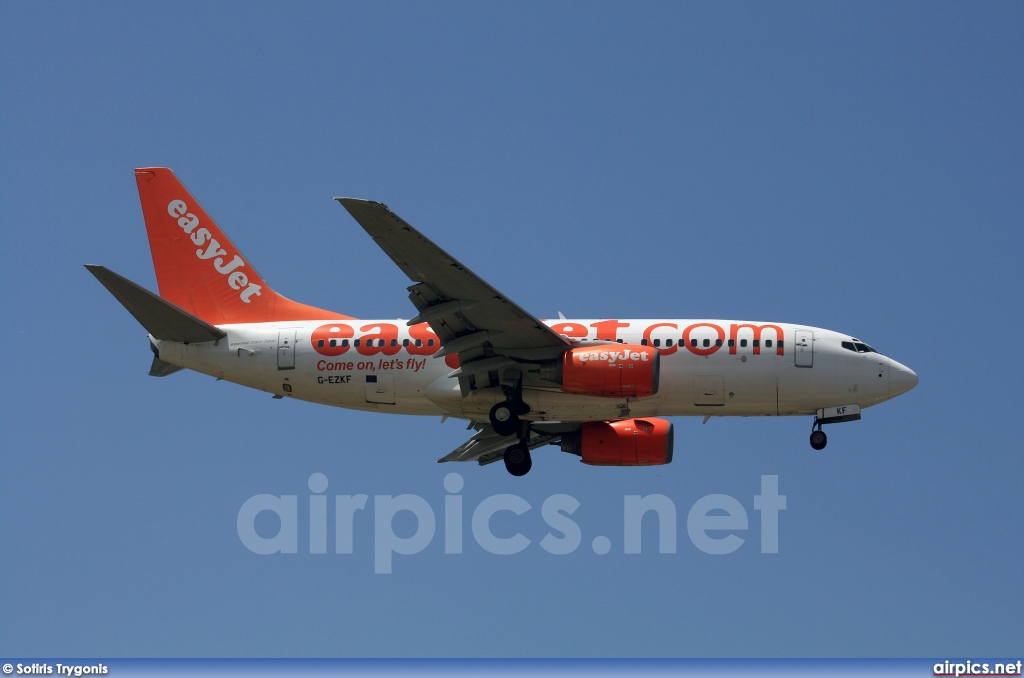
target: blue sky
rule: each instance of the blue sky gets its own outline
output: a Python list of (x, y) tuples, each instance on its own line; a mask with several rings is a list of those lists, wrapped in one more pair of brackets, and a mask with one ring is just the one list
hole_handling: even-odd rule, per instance
[[(0, 5), (0, 177), (5, 373), (0, 426), (0, 655), (9, 656), (976, 656), (1020, 652), (1024, 508), (1017, 410), (1021, 401), (1019, 266), (1024, 178), (1024, 10), (1019, 3), (442, 3), (6, 3)], [(331, 197), (345, 194), (382, 201), (524, 307), (541, 317), (725, 317), (795, 322), (849, 332), (917, 371), (922, 383), (908, 395), (866, 411), (861, 422), (831, 427), (826, 451), (809, 450), (810, 419), (676, 420), (675, 462), (648, 469), (590, 468), (551, 447), (537, 452), (532, 474), (515, 480), (500, 467), (433, 463), (467, 437), (460, 422), (351, 412), (284, 400), (190, 372), (150, 379), (146, 334), (81, 265), (96, 262), (156, 289), (132, 168), (170, 166), (275, 289), (293, 299), (360, 317), (409, 317), (405, 278)], [(323, 472), (328, 494), (419, 495), (443, 522), (444, 476), (454, 470), (464, 478), (465, 552), (446, 556), (440, 532), (422, 553), (396, 557), (392, 575), (375, 574), (372, 513), (356, 521), (353, 555), (311, 555), (300, 526), (299, 554), (260, 556), (245, 549), (235, 530), (239, 507), (256, 494), (309, 496), (308, 476)], [(687, 539), (689, 507), (709, 493), (734, 496), (751, 518), (741, 548), (727, 556), (706, 555)], [(623, 554), (623, 501), (629, 494), (664, 494), (679, 510), (677, 553), (658, 554), (654, 523), (645, 523), (643, 554)], [(523, 497), (531, 511), (495, 517), (496, 534), (524, 533), (533, 543), (516, 556), (489, 554), (472, 541), (467, 514), (485, 498), (505, 492)], [(564, 557), (544, 552), (541, 504), (557, 493), (575, 497), (583, 545)], [(788, 505), (780, 517), (778, 555), (762, 554), (755, 501), (763, 475), (777, 475)], [(589, 547), (598, 535), (612, 541), (606, 556)], [(410, 535), (415, 522), (395, 519), (396, 532)]]

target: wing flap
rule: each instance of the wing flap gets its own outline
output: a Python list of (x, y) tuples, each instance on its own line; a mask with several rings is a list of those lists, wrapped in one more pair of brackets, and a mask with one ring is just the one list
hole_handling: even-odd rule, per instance
[[(436, 463), (477, 461), (482, 466), (501, 459), (506, 448), (516, 442), (515, 435), (505, 436), (498, 435), (489, 424), (477, 423), (478, 432), (465, 443), (444, 457), (438, 459)], [(527, 447), (531, 450), (550, 444), (558, 443), (563, 433), (577, 429), (580, 424), (572, 422), (536, 423), (531, 431)]]
[(479, 457), (492, 451), (505, 448), (515, 442), (515, 436), (500, 436), (487, 424), (483, 429), (478, 432), (466, 442), (444, 457), (438, 459), (438, 463), (457, 461), (476, 461)]

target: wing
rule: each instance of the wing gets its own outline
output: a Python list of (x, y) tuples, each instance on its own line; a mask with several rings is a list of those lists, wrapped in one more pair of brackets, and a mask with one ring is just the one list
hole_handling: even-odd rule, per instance
[[(468, 441), (444, 457), (437, 459), (438, 463), (457, 461), (461, 462), (476, 461), (482, 466), (502, 459), (505, 449), (518, 441), (516, 436), (502, 436), (494, 432), (490, 425), (482, 422), (474, 422), (469, 427), (478, 431)], [(541, 446), (559, 443), (562, 435), (578, 429), (581, 424), (574, 422), (537, 422), (532, 426), (527, 446), (531, 451)]]
[(458, 376), (466, 393), (468, 379), (474, 375), (502, 370), (522, 362), (534, 362), (556, 358), (570, 343), (494, 288), (380, 203), (352, 198), (336, 198), (383, 250), (415, 284), (409, 287), (409, 297), (419, 313), (407, 324), (428, 323), (441, 340), (442, 348), (434, 357), (457, 353), (461, 367), (451, 376)]

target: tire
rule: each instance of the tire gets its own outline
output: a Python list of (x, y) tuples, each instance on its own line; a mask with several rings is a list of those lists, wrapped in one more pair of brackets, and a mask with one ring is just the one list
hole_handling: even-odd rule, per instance
[(812, 448), (819, 451), (824, 449), (827, 444), (827, 435), (822, 431), (813, 431), (810, 437), (810, 444)]
[(504, 460), (506, 468), (511, 475), (519, 477), (526, 475), (532, 467), (532, 457), (528, 448), (520, 442), (507, 448), (504, 454)]
[(489, 422), (491, 426), (498, 435), (507, 436), (515, 434), (518, 430), (519, 426), (519, 416), (514, 412), (512, 404), (506, 402), (502, 402), (494, 405), (491, 409), (489, 415)]

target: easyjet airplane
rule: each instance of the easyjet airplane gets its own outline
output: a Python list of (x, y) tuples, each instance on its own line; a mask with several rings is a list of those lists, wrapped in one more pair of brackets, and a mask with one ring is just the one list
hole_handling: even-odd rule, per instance
[(159, 289), (159, 296), (99, 265), (86, 267), (148, 331), (154, 358), (150, 374), (161, 377), (185, 368), (285, 397), (359, 410), (463, 418), (476, 433), (464, 444), (437, 461), (476, 461), (482, 465), (502, 459), (512, 475), (525, 475), (532, 466), (531, 450), (551, 443), (593, 465), (636, 466), (671, 463), (673, 453), (672, 416), (814, 416), (810, 446), (822, 450), (828, 441), (821, 425), (861, 419), (861, 411), (913, 389), (919, 380), (913, 371), (847, 334), (802, 325), (713, 319), (536, 319), (378, 202), (348, 198), (336, 199), (413, 282), (407, 290), (417, 313), (410, 321), (362, 320), (291, 301), (274, 292), (168, 168), (136, 169), (136, 177)]

